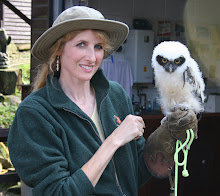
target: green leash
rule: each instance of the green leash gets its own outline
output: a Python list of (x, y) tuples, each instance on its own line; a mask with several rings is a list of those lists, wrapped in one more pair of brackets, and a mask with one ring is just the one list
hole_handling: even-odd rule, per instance
[[(175, 196), (177, 196), (178, 176), (178, 166), (183, 166), (182, 176), (184, 177), (188, 177), (189, 175), (187, 168), (186, 170), (187, 162), (188, 150), (189, 150), (194, 138), (194, 133), (192, 129), (189, 130), (186, 130), (187, 137), (185, 142), (183, 143), (179, 140), (176, 141), (176, 151), (174, 155), (175, 167), (175, 179), (174, 192)], [(181, 150), (183, 151), (183, 153), (184, 157), (182, 162), (180, 163), (179, 164), (178, 155)]]

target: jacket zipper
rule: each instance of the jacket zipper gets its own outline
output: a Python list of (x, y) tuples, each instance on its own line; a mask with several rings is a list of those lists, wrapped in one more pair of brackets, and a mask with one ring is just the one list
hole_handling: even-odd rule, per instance
[(100, 140), (101, 141), (99, 134), (95, 131), (95, 129), (92, 124), (88, 119), (84, 118), (76, 113), (72, 111), (65, 108), (63, 108), (64, 110), (73, 114), (74, 114), (80, 118), (88, 122), (91, 126), (94, 132)]
[[(102, 142), (100, 137), (98, 133), (96, 131), (92, 124), (88, 119), (84, 118), (76, 113), (72, 111), (65, 108), (62, 109), (64, 110), (73, 114), (74, 114), (80, 118), (88, 122), (91, 126), (94, 132), (100, 140)], [(112, 161), (115, 173), (116, 183), (118, 187), (120, 192), (121, 192), (122, 196), (127, 196), (123, 193), (122, 188), (119, 182), (117, 173), (114, 160), (114, 155), (112, 158)], [(108, 93), (107, 94), (102, 101), (100, 105), (99, 116), (100, 118), (101, 110), (101, 106), (105, 98), (107, 97)], [(101, 118), (100, 119), (101, 121)], [(102, 122), (101, 123), (102, 125)]]
[(120, 191), (123, 196), (126, 196), (123, 192), (122, 188), (119, 182), (118, 177), (116, 170), (115, 162), (114, 161), (114, 156), (112, 159), (113, 165), (115, 172), (115, 174), (117, 185)]
[[(120, 192), (121, 192), (122, 196), (126, 196), (126, 194), (124, 194), (121, 186), (119, 182), (117, 173), (115, 164), (114, 160), (114, 156), (113, 154), (112, 161), (113, 165), (115, 174), (116, 182), (116, 183), (118, 187)], [(107, 96), (109, 94), (107, 93), (105, 97), (103, 99), (100, 104), (99, 116), (101, 124), (102, 124), (101, 117), (101, 108), (102, 104)], [(104, 129), (103, 130), (104, 132)]]

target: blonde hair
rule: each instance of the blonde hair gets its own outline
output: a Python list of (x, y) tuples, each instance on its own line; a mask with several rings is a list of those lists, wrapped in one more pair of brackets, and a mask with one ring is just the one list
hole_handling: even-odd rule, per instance
[[(72, 39), (79, 33), (83, 31), (84, 30), (77, 30), (79, 31), (74, 31), (69, 33), (62, 37), (53, 44), (50, 50), (50, 57), (48, 61), (41, 65), (40, 64), (41, 68), (37, 70), (39, 71), (38, 72), (34, 80), (33, 87), (33, 92), (41, 88), (46, 85), (46, 80), (49, 74), (50, 76), (51, 74), (51, 79), (54, 75), (54, 71), (56, 70), (56, 62), (57, 56), (59, 56), (62, 52), (66, 42), (70, 41)], [(104, 52), (107, 53), (111, 53), (112, 51), (112, 49), (110, 41), (108, 36), (104, 31), (98, 30), (92, 30), (95, 31), (98, 38), (100, 38), (103, 43)]]

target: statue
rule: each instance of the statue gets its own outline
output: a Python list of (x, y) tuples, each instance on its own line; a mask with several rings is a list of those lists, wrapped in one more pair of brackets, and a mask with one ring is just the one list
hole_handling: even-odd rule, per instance
[(9, 66), (8, 63), (8, 55), (6, 51), (7, 45), (9, 45), (11, 41), (11, 37), (9, 35), (8, 37), (4, 29), (5, 28), (0, 28), (0, 69), (3, 68), (7, 68)]

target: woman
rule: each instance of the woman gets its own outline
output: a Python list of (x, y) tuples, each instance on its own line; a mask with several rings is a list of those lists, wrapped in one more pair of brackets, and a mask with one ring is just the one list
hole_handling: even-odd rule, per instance
[(76, 196), (93, 195), (137, 195), (138, 187), (145, 183), (151, 176), (145, 163), (144, 152), (145, 140), (142, 136), (146, 125), (141, 117), (132, 115), (133, 111), (131, 102), (128, 96), (119, 84), (107, 80), (99, 68), (101, 61), (115, 51), (126, 39), (128, 32), (128, 27), (123, 23), (106, 19), (96, 10), (82, 6), (76, 6), (66, 10), (58, 16), (52, 27), (45, 32), (36, 42), (31, 53), (38, 59), (45, 62), (34, 83), (34, 92), (21, 103), (17, 111), (9, 136), (8, 141), (11, 159), (19, 175), (26, 185), (33, 187), (33, 195), (72, 195)]

